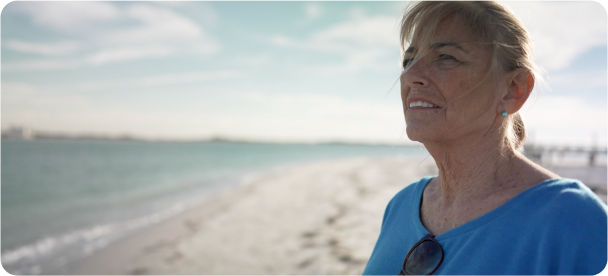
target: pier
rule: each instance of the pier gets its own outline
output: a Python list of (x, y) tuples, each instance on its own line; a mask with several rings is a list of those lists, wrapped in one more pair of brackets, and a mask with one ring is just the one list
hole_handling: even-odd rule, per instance
[[(586, 156), (586, 165), (590, 167), (598, 166), (598, 156), (602, 155), (606, 156), (607, 152), (606, 148), (575, 146), (549, 146), (533, 144), (524, 144), (524, 153), (528, 158), (537, 163), (547, 165), (547, 159), (551, 159), (555, 156), (564, 158), (564, 157), (573, 155), (582, 156)], [(606, 166), (605, 161), (602, 165)]]

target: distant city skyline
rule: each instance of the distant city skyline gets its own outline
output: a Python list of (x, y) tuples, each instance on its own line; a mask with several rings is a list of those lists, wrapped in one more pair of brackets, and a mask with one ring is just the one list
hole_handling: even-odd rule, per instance
[[(401, 72), (397, 22), (407, 2), (10, 2), (4, 7), (1, 19), (2, 37), (2, 131), (14, 126), (30, 128), (34, 131), (59, 133), (186, 140), (220, 137), (243, 140), (293, 142), (313, 142), (336, 141), (376, 143), (411, 143), (405, 134), (398, 79)], [(505, 2), (520, 18), (529, 29), (535, 45), (536, 61), (546, 71), (547, 89), (537, 89), (522, 110), (530, 141), (545, 144), (606, 145), (608, 124), (607, 101), (607, 15), (603, 4), (592, 2), (540, 2)]]

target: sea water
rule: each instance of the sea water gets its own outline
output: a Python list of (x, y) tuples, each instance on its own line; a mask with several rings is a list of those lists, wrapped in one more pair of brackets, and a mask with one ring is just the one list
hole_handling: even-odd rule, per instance
[(70, 265), (125, 236), (178, 214), (194, 204), (199, 204), (219, 190), (238, 184), (240, 179), (245, 175), (284, 166), (319, 160), (336, 159), (366, 156), (417, 156), (421, 160), (429, 155), (421, 146), (376, 146), (336, 144), (300, 145), (214, 142), (179, 142), (36, 140), (32, 141), (2, 140), (1, 149), (1, 257), (3, 267), (12, 274), (56, 274), (65, 272)]

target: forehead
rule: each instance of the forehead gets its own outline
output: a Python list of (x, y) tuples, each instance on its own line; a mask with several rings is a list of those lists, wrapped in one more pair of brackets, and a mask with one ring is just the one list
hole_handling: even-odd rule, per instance
[(421, 37), (424, 37), (424, 27), (417, 31), (411, 43), (410, 48), (419, 48), (422, 43), (429, 45), (445, 44), (446, 43), (459, 45), (465, 48), (475, 47), (475, 42), (479, 42), (480, 40), (474, 33), (473, 31), (460, 16), (450, 15), (439, 21), (437, 24), (433, 34), (429, 37), (427, 36), (428, 41), (422, 41)]
[(456, 42), (476, 42), (480, 39), (473, 33), (473, 31), (465, 22), (460, 16), (452, 15), (441, 20), (437, 25), (433, 38), (433, 42), (437, 42), (437, 40), (448, 40)]

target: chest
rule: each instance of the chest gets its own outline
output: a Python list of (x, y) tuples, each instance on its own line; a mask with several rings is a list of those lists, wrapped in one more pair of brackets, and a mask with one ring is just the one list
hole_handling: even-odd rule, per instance
[[(444, 252), (444, 260), (436, 274), (462, 274), (466, 275), (493, 274), (554, 274), (560, 271), (558, 266), (566, 262), (559, 256), (555, 255), (556, 251), (554, 246), (570, 248), (554, 238), (562, 236), (551, 231), (538, 231), (543, 228), (544, 222), (539, 224), (542, 219), (525, 210), (521, 210), (513, 213), (498, 215), (494, 213), (469, 223), (467, 227), (457, 229), (445, 235), (436, 237)], [(396, 275), (399, 271), (408, 252), (411, 248), (424, 234), (416, 224), (417, 217), (409, 215), (405, 211), (401, 212), (392, 210), (387, 218), (371, 258), (364, 274), (373, 274)], [(546, 243), (540, 241), (551, 241)]]
[(437, 236), (474, 220), (488, 213), (506, 203), (512, 197), (506, 196), (499, 197), (491, 197), (475, 199), (459, 202), (448, 205), (443, 204), (439, 201), (427, 199), (421, 202), (420, 211), (420, 219), (423, 225), (432, 235)]
[[(560, 257), (553, 254), (554, 250), (546, 248), (539, 244), (539, 240), (552, 239), (551, 237), (539, 238), (537, 229), (521, 227), (528, 224), (502, 217), (498, 219), (490, 219), (491, 224), (474, 222), (475, 226), (466, 230), (461, 228), (446, 239), (439, 236), (437, 240), (445, 253), (443, 262), (435, 274), (486, 275), (499, 274), (524, 275), (537, 274), (554, 274), (559, 272), (558, 265), (565, 262)], [(419, 232), (411, 226), (416, 224), (411, 221), (405, 220), (391, 220), (395, 217), (404, 218), (406, 214), (392, 213), (388, 221), (383, 227), (382, 231), (364, 274), (373, 274), (394, 275), (398, 274), (407, 253), (421, 236), (417, 234), (408, 234)], [(549, 244), (560, 243), (555, 241)], [(516, 216), (520, 218), (527, 216)]]

